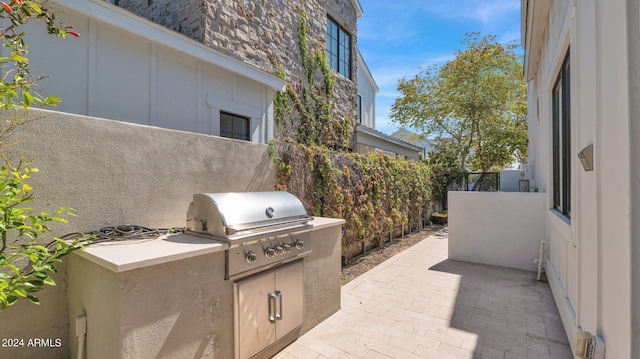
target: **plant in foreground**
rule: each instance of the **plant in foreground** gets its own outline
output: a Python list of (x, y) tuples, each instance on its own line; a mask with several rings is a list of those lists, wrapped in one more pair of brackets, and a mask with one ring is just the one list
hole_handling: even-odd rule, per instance
[(57, 272), (55, 264), (61, 262), (61, 257), (80, 248), (81, 244), (76, 241), (69, 243), (55, 237), (48, 245), (39, 244), (51, 229), (48, 224), (52, 222), (67, 223), (66, 216), (73, 215), (72, 210), (64, 208), (59, 208), (52, 214), (41, 212), (36, 215), (28, 205), (33, 199), (33, 189), (26, 183), (32, 173), (39, 172), (36, 168), (29, 167), (29, 163), (21, 164), (13, 168), (5, 158), (6, 165), (2, 166), (0, 170), (0, 306), (3, 309), (12, 305), (20, 298), (28, 298), (32, 303), (39, 304), (39, 299), (33, 294), (43, 289), (47, 285), (56, 285), (51, 275)]
[(4, 27), (0, 29), (0, 45), (5, 48), (0, 59), (0, 70), (3, 74), (0, 78), (0, 158), (5, 161), (0, 170), (0, 309), (8, 308), (22, 298), (29, 299), (32, 303), (39, 304), (40, 300), (34, 295), (48, 285), (56, 285), (51, 275), (57, 272), (56, 266), (61, 257), (82, 247), (76, 240), (68, 243), (56, 237), (47, 245), (43, 245), (46, 235), (52, 230), (48, 225), (54, 222), (66, 223), (65, 217), (72, 215), (72, 211), (61, 207), (52, 214), (44, 212), (38, 213), (27, 205), (33, 200), (34, 191), (27, 181), (37, 170), (21, 160), (17, 166), (12, 165), (5, 152), (6, 138), (25, 122), (25, 116), (30, 106), (55, 106), (61, 99), (52, 96), (44, 97), (32, 90), (35, 84), (42, 77), (34, 77), (31, 72), (27, 55), (29, 46), (24, 40), (25, 34), (20, 27), (33, 19), (45, 23), (47, 33), (59, 37), (80, 36), (77, 32), (71, 31), (72, 27), (55, 23), (55, 14), (44, 6), (46, 1), (11, 0), (0, 3), (0, 18), (6, 19)]

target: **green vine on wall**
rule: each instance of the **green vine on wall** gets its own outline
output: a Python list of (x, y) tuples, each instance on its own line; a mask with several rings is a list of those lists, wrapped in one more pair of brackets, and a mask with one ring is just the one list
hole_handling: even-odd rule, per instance
[(343, 256), (346, 261), (355, 255), (351, 248), (357, 248), (364, 239), (384, 241), (394, 228), (412, 226), (417, 229), (423, 224), (433, 201), (432, 172), (429, 164), (396, 159), (382, 153), (360, 154), (348, 152), (351, 123), (348, 119), (338, 119), (333, 116), (336, 80), (330, 67), (324, 47), (311, 51), (306, 14), (302, 11), (298, 37), (303, 74), (297, 83), (288, 82), (286, 73), (277, 60), (271, 57), (277, 76), (286, 81), (286, 89), (274, 96), (274, 112), (278, 141), (270, 142), (270, 153), (279, 170), (276, 189), (289, 191), (301, 199), (308, 211), (315, 216), (341, 218), (346, 220), (342, 235)]
[[(334, 151), (320, 146), (304, 146), (290, 141), (271, 144), (271, 155), (279, 167), (277, 189), (289, 191), (300, 198), (309, 212), (316, 216), (340, 218), (347, 220), (343, 232), (343, 250), (349, 248), (363, 239), (386, 239), (386, 234), (394, 228), (410, 225), (418, 229), (426, 218), (427, 212), (433, 203), (432, 172), (430, 166), (425, 163), (400, 160), (381, 153), (362, 154)], [(343, 253), (348, 261), (350, 253)]]
[[(314, 50), (310, 49), (306, 14), (302, 10), (300, 25), (298, 32), (298, 39), (303, 75), (299, 83), (294, 84), (287, 80), (285, 90), (276, 94), (274, 98), (274, 114), (277, 130), (281, 138), (289, 138), (301, 144), (309, 146), (317, 145), (337, 150), (348, 150), (351, 130), (351, 123), (349, 119), (341, 119), (333, 117), (333, 110), (335, 93), (334, 88), (336, 81), (329, 64), (325, 49), (319, 48)], [(271, 60), (276, 70), (276, 75), (286, 81), (286, 73), (272, 56)]]

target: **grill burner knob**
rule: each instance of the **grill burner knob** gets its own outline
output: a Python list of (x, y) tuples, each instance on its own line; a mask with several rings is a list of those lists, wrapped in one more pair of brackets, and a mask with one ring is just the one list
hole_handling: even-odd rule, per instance
[(295, 247), (299, 250), (300, 250), (304, 248), (304, 242), (301, 240), (296, 240), (295, 245)]
[(282, 247), (284, 253), (290, 253), (291, 249), (291, 245), (287, 244), (283, 244)]
[(268, 258), (274, 257), (276, 254), (275, 250), (272, 248), (267, 248), (265, 251), (265, 256)]
[(275, 252), (276, 257), (277, 256), (281, 255), (285, 253), (283, 247), (278, 245), (274, 248)]
[(246, 256), (246, 260), (248, 263), (252, 263), (256, 262), (257, 258), (257, 254), (252, 251), (250, 251)]

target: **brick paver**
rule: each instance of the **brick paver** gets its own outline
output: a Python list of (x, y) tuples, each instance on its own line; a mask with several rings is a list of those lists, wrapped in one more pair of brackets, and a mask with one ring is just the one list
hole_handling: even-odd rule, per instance
[(323, 359), (327, 358), (390, 359), (433, 358), (437, 359), (488, 358), (513, 359), (568, 359), (573, 357), (548, 284), (536, 281), (536, 273), (513, 269), (455, 261), (447, 259), (447, 232), (445, 228), (352, 281), (342, 288), (342, 309), (304, 335), (277, 355), (276, 359)]

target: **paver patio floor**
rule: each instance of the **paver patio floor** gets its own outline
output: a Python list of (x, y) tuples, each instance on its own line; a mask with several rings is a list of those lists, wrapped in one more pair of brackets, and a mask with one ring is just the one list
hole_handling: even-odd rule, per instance
[(459, 358), (541, 359), (550, 358), (556, 359), (573, 358), (552, 294), (547, 283), (537, 281), (535, 272), (449, 260), (447, 256), (448, 233), (445, 228), (352, 281), (343, 287), (341, 310), (308, 332), (274, 357), (279, 359), (354, 358), (393, 358), (397, 359), (426, 358), (448, 359)]

